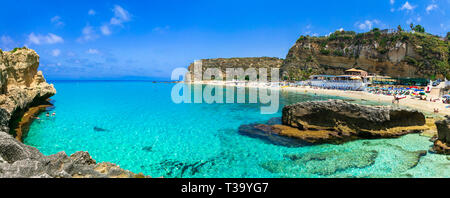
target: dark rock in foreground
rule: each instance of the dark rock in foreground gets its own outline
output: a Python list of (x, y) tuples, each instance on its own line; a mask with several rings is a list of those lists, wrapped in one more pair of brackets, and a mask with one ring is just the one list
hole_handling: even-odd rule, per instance
[[(424, 114), (418, 111), (389, 107), (378, 107), (354, 104), (339, 100), (331, 100), (327, 101), (321, 101), (305, 102), (287, 106), (283, 108), (282, 125), (266, 125), (262, 124), (248, 125), (241, 126), (239, 130), (241, 134), (261, 138), (276, 144), (293, 146), (305, 144), (309, 144), (332, 143), (337, 144), (357, 139), (395, 138), (406, 134), (424, 131), (429, 129)], [(292, 138), (288, 141), (286, 137)]]
[(450, 155), (450, 116), (446, 116), (447, 119), (445, 120), (436, 121), (436, 123), (435, 123), (438, 130), (438, 134), (437, 139), (434, 143), (433, 149), (435, 153)]
[(83, 178), (133, 178), (146, 177), (141, 174), (135, 174), (129, 171), (122, 169), (116, 165), (111, 163), (96, 163), (87, 152), (79, 152), (75, 153), (69, 157), (63, 151), (54, 155), (45, 156), (35, 148), (23, 144), (8, 134), (0, 132), (0, 178), (70, 178), (74, 177)]

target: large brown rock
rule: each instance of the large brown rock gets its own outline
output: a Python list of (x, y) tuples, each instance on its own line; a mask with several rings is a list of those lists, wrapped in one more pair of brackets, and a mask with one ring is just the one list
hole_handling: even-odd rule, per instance
[(316, 101), (299, 103), (287, 106), (283, 108), (282, 121), (283, 125), (285, 125), (297, 128), (301, 130), (308, 129), (322, 129), (338, 127), (344, 125), (355, 131), (382, 130), (397, 127), (420, 126), (424, 125), (426, 121), (424, 114), (418, 111), (382, 106), (378, 107), (355, 104), (346, 102), (342, 100), (330, 100), (328, 101)]
[(440, 120), (435, 122), (438, 132), (437, 139), (434, 143), (433, 150), (437, 153), (441, 154), (445, 154), (449, 155), (450, 153), (450, 116), (447, 116), (445, 120)]
[[(431, 129), (429, 125), (425, 125), (427, 121), (423, 113), (416, 111), (390, 107), (376, 107), (349, 103), (341, 100), (331, 100), (327, 101), (321, 101), (305, 102), (287, 106), (283, 108), (282, 124), (274, 125), (266, 125), (262, 124), (250, 125), (244, 125), (240, 127), (240, 133), (246, 135), (254, 137), (258, 137), (270, 142), (287, 146), (292, 146), (308, 144), (332, 143), (336, 144), (358, 139), (392, 138), (411, 133), (416, 133)], [(294, 142), (285, 139), (286, 137), (297, 140)]]
[(53, 85), (46, 82), (41, 71), (37, 71), (39, 64), (39, 56), (34, 50), (23, 48), (13, 51), (15, 52), (6, 52), (0, 51), (0, 72), (1, 76), (0, 109), (0, 130), (13, 132), (12, 128), (16, 127), (19, 120), (29, 107), (45, 103), (47, 99), (57, 93)]

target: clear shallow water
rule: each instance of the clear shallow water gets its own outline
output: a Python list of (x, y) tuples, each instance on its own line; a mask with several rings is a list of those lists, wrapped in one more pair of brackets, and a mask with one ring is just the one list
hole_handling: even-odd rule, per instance
[[(241, 124), (264, 123), (272, 118), (281, 116), (281, 106), (303, 101), (331, 99), (336, 97), (313, 96), (302, 93), (281, 92), (280, 111), (273, 115), (260, 115), (260, 104), (173, 104), (170, 94), (174, 84), (156, 84), (148, 82), (55, 82), (58, 93), (53, 97), (55, 108), (51, 111), (57, 114), (55, 118), (45, 118), (44, 112), (41, 116), (42, 120), (33, 123), (25, 143), (36, 147), (46, 155), (64, 151), (69, 155), (77, 151), (88, 151), (97, 162), (109, 161), (117, 164), (126, 169), (155, 177), (163, 176), (168, 177), (450, 177), (450, 162), (446, 156), (428, 154), (422, 158), (417, 151), (428, 150), (432, 144), (427, 138), (414, 134), (395, 139), (377, 140), (361, 140), (339, 145), (323, 145), (295, 148), (290, 148), (266, 143), (261, 140), (240, 135), (237, 129)], [(107, 130), (103, 131), (94, 130), (95, 127)]]

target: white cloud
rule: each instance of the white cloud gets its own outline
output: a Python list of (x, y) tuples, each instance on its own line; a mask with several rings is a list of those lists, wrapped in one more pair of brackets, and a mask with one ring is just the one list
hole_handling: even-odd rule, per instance
[(392, 5), (395, 4), (395, 0), (390, 0), (390, 4)]
[(342, 28), (338, 29), (338, 31), (343, 32), (344, 30), (344, 28), (340, 27)]
[(127, 22), (131, 20), (131, 16), (128, 11), (124, 9), (120, 6), (119, 5), (115, 5), (113, 9), (114, 15), (114, 17), (110, 19), (110, 24), (115, 25), (121, 25), (125, 22)]
[(62, 43), (64, 42), (63, 38), (57, 35), (50, 33), (47, 35), (37, 35), (33, 33), (32, 33), (28, 35), (28, 39), (27, 43), (30, 44), (40, 45), (41, 44), (53, 44)]
[(100, 29), (102, 34), (108, 36), (109, 34), (110, 36), (112, 32), (111, 31), (108, 25), (104, 25), (100, 27)]
[(60, 16), (55, 16), (50, 19), (51, 23), (57, 26), (63, 26), (65, 25), (64, 22), (63, 23)]
[(153, 28), (152, 32), (153, 30), (153, 32), (164, 33), (171, 28), (169, 27), (171, 26), (166, 26), (162, 27), (157, 27)]
[(51, 55), (55, 57), (58, 57), (61, 53), (62, 52), (58, 49), (54, 49), (53, 51), (52, 49)]
[(94, 40), (98, 38), (98, 36), (95, 32), (92, 26), (88, 25), (86, 25), (82, 30), (82, 36), (76, 40), (79, 42), (84, 42)]
[(0, 48), (4, 50), (9, 50), (15, 47), (16, 45), (15, 41), (10, 37), (6, 35), (4, 35), (0, 37)]
[(421, 22), (422, 21), (422, 17), (420, 16), (415, 17), (417, 18), (412, 17), (408, 18), (406, 22), (407, 25), (409, 26), (411, 23), (416, 24)]
[(99, 50), (95, 49), (88, 49), (87, 53), (90, 54), (99, 54), (100, 53)]
[[(108, 36), (112, 34), (114, 29), (114, 27), (123, 27), (123, 24), (130, 21), (131, 19), (131, 14), (126, 10), (120, 6), (116, 4), (112, 10), (114, 14), (114, 15), (110, 20), (110, 21), (105, 23), (97, 29), (97, 26), (95, 29), (91, 26), (88, 25), (82, 29), (82, 36), (76, 41), (81, 42), (82, 42), (94, 40), (98, 38), (100, 34), (95, 32), (100, 31), (101, 35)], [(96, 14), (95, 10), (92, 9), (88, 11), (89, 16), (90, 15), (94, 15)]]
[(381, 22), (380, 21), (375, 19), (376, 20), (365, 20), (363, 23), (357, 22), (356, 25), (359, 29), (364, 30), (370, 30), (372, 29), (374, 25), (379, 25)]
[(428, 13), (429, 13), (433, 10), (437, 9), (439, 7), (435, 4), (431, 4), (427, 6), (426, 11)]
[(403, 6), (399, 9), (402, 10), (412, 11), (418, 6), (415, 6), (411, 5), (407, 0), (406, 3), (402, 5)]
[(88, 12), (88, 15), (92, 16), (96, 15), (96, 11), (92, 9), (91, 8)]

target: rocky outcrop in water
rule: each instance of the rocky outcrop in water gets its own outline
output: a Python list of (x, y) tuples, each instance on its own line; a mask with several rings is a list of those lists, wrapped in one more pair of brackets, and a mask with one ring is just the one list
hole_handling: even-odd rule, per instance
[(438, 130), (438, 133), (437, 138), (434, 143), (433, 149), (436, 153), (450, 155), (450, 116), (447, 116), (445, 120), (442, 120), (436, 121), (436, 125)]
[(282, 121), (282, 125), (267, 125), (263, 124), (245, 125), (241, 126), (239, 130), (241, 134), (261, 138), (267, 141), (282, 145), (293, 146), (308, 144), (333, 143), (336, 144), (357, 139), (395, 138), (406, 134), (424, 131), (430, 129), (426, 124), (426, 119), (423, 113), (416, 111), (390, 107), (376, 107), (349, 103), (341, 100), (330, 100), (328, 101), (321, 101), (305, 102), (287, 106), (283, 108)]
[(35, 51), (27, 48), (23, 48), (7, 52), (0, 51), (0, 178), (22, 178), (37, 177), (41, 178), (54, 177), (58, 178), (79, 177), (146, 177), (141, 174), (135, 174), (111, 163), (96, 163), (87, 152), (77, 152), (69, 157), (63, 152), (50, 156), (46, 156), (40, 153), (38, 149), (24, 144), (20, 142), (26, 134), (22, 134), (21, 126), (25, 120), (32, 120), (33, 115), (37, 113), (42, 105), (48, 105), (47, 99), (54, 95), (56, 91), (53, 86), (47, 83), (44, 78), (42, 72), (37, 71), (39, 64), (39, 57)]

